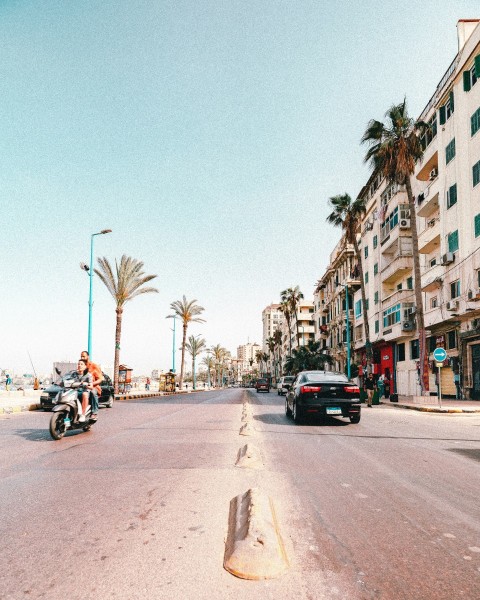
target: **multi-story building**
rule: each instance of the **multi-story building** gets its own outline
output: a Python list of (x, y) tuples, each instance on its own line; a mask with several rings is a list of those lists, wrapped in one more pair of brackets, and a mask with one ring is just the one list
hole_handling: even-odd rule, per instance
[[(359, 195), (366, 201), (366, 215), (359, 227), (359, 239), (367, 303), (369, 338), (372, 345), (372, 369), (377, 373), (388, 373), (393, 377), (396, 391), (400, 394), (419, 394), (419, 348), (414, 290), (413, 251), (411, 232), (412, 219), (416, 219), (421, 271), (421, 284), (428, 346), (431, 364), (430, 389), (435, 390), (436, 374), (432, 353), (437, 346), (447, 349), (448, 359), (441, 371), (443, 394), (455, 395), (457, 379), (468, 397), (480, 399), (480, 82), (480, 20), (463, 20), (458, 23), (459, 51), (419, 118), (431, 126), (422, 139), (424, 155), (417, 165), (411, 182), (416, 201), (416, 214), (412, 215), (404, 187), (388, 183), (378, 171), (373, 173)], [(316, 322), (320, 326), (319, 337), (324, 341), (341, 367), (345, 320), (340, 313), (346, 309), (337, 290), (342, 277), (338, 270), (347, 248), (340, 243), (332, 254), (329, 266), (316, 288)], [(353, 344), (357, 362), (368, 368), (364, 318), (360, 287), (357, 286), (353, 299)]]
[(281, 330), (284, 317), (282, 312), (280, 310), (280, 304), (270, 303), (262, 312), (262, 323), (263, 327), (262, 344), (262, 348), (264, 352), (268, 352), (267, 340), (273, 336), (276, 330)]
[(261, 352), (261, 346), (256, 343), (247, 343), (247, 344), (238, 346), (237, 351), (237, 359), (241, 362), (239, 366), (237, 362), (237, 369), (239, 369), (241, 373), (241, 376), (252, 374), (253, 372), (258, 371), (258, 364), (256, 356), (257, 352)]

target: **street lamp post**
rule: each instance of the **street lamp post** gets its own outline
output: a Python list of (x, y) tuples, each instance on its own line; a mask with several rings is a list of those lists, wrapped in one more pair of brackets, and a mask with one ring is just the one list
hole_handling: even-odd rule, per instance
[(351, 360), (350, 351), (351, 353), (350, 344), (350, 334), (349, 311), (348, 287), (348, 285), (344, 284), (345, 288), (346, 306), (346, 333), (347, 355), (347, 376), (349, 380), (351, 377)]
[(86, 271), (89, 276), (90, 280), (89, 285), (89, 306), (88, 329), (88, 353), (91, 360), (92, 356), (92, 318), (93, 296), (93, 259), (94, 237), (98, 235), (102, 235), (107, 234), (113, 231), (109, 229), (105, 229), (91, 235), (90, 254), (90, 265), (89, 267), (83, 263), (80, 265), (82, 269)]

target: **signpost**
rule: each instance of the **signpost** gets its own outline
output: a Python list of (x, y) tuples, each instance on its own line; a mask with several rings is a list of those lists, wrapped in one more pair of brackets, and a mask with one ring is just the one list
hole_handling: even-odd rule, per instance
[(438, 376), (439, 394), (439, 407), (442, 408), (441, 399), (442, 401), (441, 390), (441, 369), (445, 360), (447, 359), (447, 353), (444, 348), (439, 347), (434, 350), (433, 355), (435, 362), (436, 360), (436, 365), (439, 370)]

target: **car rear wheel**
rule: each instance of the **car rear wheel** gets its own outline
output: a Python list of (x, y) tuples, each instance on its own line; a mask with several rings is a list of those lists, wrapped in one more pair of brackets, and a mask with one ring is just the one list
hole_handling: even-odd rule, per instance
[(295, 403), (294, 401), (293, 406), (292, 413), (294, 422), (298, 425), (301, 421), (301, 417), (298, 410), (296, 401)]
[(357, 415), (353, 415), (349, 417), (352, 424), (356, 424), (360, 422), (361, 415), (359, 414)]
[(114, 399), (113, 395), (110, 395), (109, 399), (106, 405), (107, 408), (111, 408), (113, 407)]
[(292, 413), (289, 407), (287, 399), (285, 399), (285, 413), (287, 417), (291, 417)]

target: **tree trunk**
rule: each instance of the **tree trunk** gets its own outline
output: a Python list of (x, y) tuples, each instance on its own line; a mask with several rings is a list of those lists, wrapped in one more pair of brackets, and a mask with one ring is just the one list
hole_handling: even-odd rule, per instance
[(182, 352), (181, 355), (181, 370), (179, 384), (180, 391), (183, 387), (184, 368), (185, 362), (185, 354), (186, 340), (187, 330), (187, 326), (184, 322), (183, 327)]
[[(364, 323), (365, 341), (367, 362), (372, 359), (372, 349), (370, 340), (368, 314), (366, 298), (365, 287), (364, 275), (362, 262), (361, 258), (361, 254), (356, 237), (354, 237), (353, 241), (356, 257), (358, 264), (361, 287), (362, 303), (364, 318)], [(353, 293), (352, 296), (352, 308), (354, 311), (353, 300)]]
[(122, 322), (123, 308), (117, 306), (116, 313), (116, 322), (115, 343), (114, 366), (114, 393), (118, 394), (119, 371), (120, 355), (120, 350), (121, 332)]
[(411, 231), (413, 256), (414, 278), (414, 284), (416, 311), (416, 319), (419, 338), (420, 381), (421, 394), (429, 390), (429, 374), (428, 355), (426, 347), (426, 338), (424, 322), (424, 318), (423, 301), (421, 287), (421, 281), (420, 264), (418, 248), (418, 236), (415, 204), (411, 185), (410, 176), (407, 176), (405, 182), (410, 211)]

